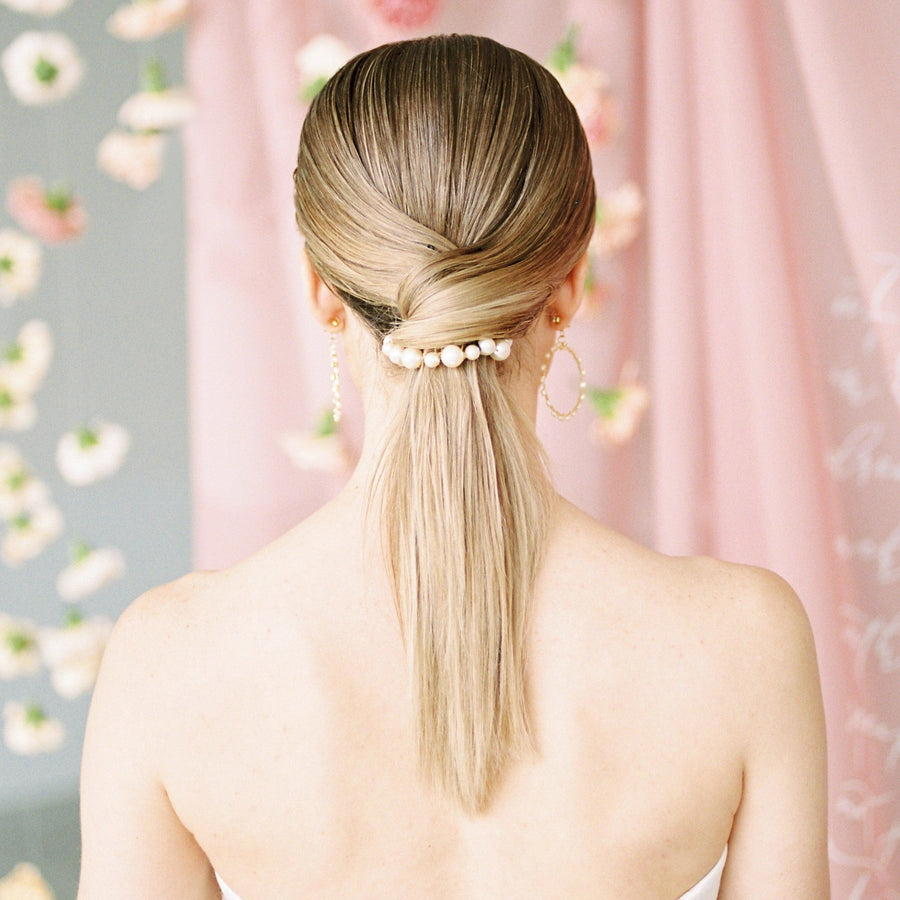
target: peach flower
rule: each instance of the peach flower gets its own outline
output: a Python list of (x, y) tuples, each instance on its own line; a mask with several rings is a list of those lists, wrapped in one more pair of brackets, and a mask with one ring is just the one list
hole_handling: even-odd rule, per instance
[(16, 340), (0, 351), (0, 383), (6, 385), (7, 389), (18, 396), (31, 396), (39, 389), (47, 373), (53, 354), (53, 341), (46, 323), (39, 320), (31, 320), (23, 325)]
[(41, 629), (39, 635), (40, 652), (44, 663), (50, 670), (52, 684), (59, 695), (67, 699), (72, 699), (89, 691), (94, 686), (104, 650), (113, 626), (112, 621), (106, 617), (94, 617), (86, 620), (77, 614), (70, 617), (63, 627)]
[(124, 427), (113, 423), (96, 422), (88, 426), (65, 433), (58, 442), (56, 458), (59, 472), (67, 482), (74, 486), (83, 486), (111, 476), (121, 467), (130, 445), (130, 435)]
[(32, 473), (17, 449), (10, 444), (0, 443), (0, 519), (6, 521), (46, 503), (49, 498), (49, 492), (45, 484)]
[(59, 510), (51, 503), (47, 502), (31, 510), (25, 511), (8, 521), (6, 533), (0, 543), (0, 559), (9, 566), (15, 568), (38, 555), (61, 534), (63, 527), (63, 519)]
[(137, 0), (117, 8), (106, 22), (107, 31), (115, 37), (128, 41), (139, 41), (151, 39), (171, 30), (183, 23), (188, 15), (188, 0)]
[(75, 543), (72, 553), (72, 562), (61, 571), (57, 580), (57, 589), (61, 598), (68, 602), (76, 602), (98, 591), (112, 582), (124, 576), (125, 572), (125, 561), (121, 552), (114, 547), (92, 548), (83, 542)]
[(609, 77), (600, 70), (578, 62), (575, 47), (578, 28), (573, 26), (563, 41), (553, 49), (547, 66), (557, 78), (566, 95), (577, 111), (590, 146), (595, 150), (608, 143), (620, 131), (620, 116), (617, 104), (610, 91)]
[(590, 244), (591, 250), (603, 257), (609, 257), (630, 244), (640, 231), (640, 222), (644, 209), (644, 202), (640, 188), (633, 182), (627, 181), (614, 190), (598, 198), (595, 229)]
[(296, 53), (295, 62), (299, 75), (301, 99), (305, 102), (311, 102), (331, 76), (337, 72), (353, 55), (353, 51), (341, 40), (329, 34), (319, 34), (301, 47)]
[(19, 676), (36, 674), (40, 667), (40, 655), (38, 645), (38, 630), (32, 621), (19, 619), (0, 613), (0, 679), (11, 679)]
[(0, 0), (6, 6), (14, 11), (27, 14), (38, 15), (46, 17), (54, 16), (66, 9), (72, 4), (73, 0)]
[(142, 90), (129, 97), (122, 105), (118, 113), (118, 121), (135, 132), (166, 131), (183, 125), (194, 113), (194, 104), (187, 91), (181, 87), (169, 88), (161, 60), (154, 58), (145, 64), (142, 74)]
[(281, 437), (281, 446), (298, 469), (326, 472), (332, 474), (346, 474), (352, 468), (353, 458), (335, 424), (332, 413), (329, 409), (322, 417), (317, 427), (310, 432), (289, 432)]
[(19, 225), (46, 243), (55, 244), (79, 237), (87, 225), (87, 216), (83, 207), (68, 189), (60, 187), (47, 190), (39, 178), (31, 176), (15, 179), (9, 186), (7, 194), (7, 204), (9, 212)]
[(4, 741), (11, 751), (19, 755), (32, 755), (57, 751), (65, 741), (65, 729), (60, 721), (49, 717), (39, 705), (31, 703), (26, 705), (13, 701), (8, 701), (4, 706)]
[(11, 306), (16, 300), (32, 293), (40, 279), (41, 272), (42, 252), (40, 244), (30, 237), (14, 229), (0, 229), (0, 306), (5, 307)]
[(97, 166), (106, 174), (136, 190), (144, 190), (158, 179), (161, 173), (163, 152), (165, 145), (165, 135), (153, 132), (136, 134), (120, 130), (114, 130), (103, 138), (97, 150)]
[(12, 431), (20, 432), (29, 430), (33, 427), (37, 419), (37, 409), (29, 395), (16, 392), (8, 385), (0, 380), (0, 429), (6, 428)]
[(52, 889), (42, 877), (40, 871), (30, 863), (23, 862), (17, 864), (7, 875), (0, 880), (0, 900), (55, 900), (55, 895)]
[(637, 365), (629, 362), (623, 368), (619, 384), (611, 388), (588, 388), (588, 397), (596, 414), (596, 418), (592, 424), (590, 432), (591, 438), (602, 445), (615, 446), (627, 443), (635, 434), (649, 405), (649, 394), (645, 386), (637, 381)]

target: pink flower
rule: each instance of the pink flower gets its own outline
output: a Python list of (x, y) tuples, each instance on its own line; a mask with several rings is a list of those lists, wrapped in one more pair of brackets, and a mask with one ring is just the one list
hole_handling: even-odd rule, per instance
[(332, 474), (346, 474), (352, 468), (353, 458), (335, 424), (332, 412), (328, 410), (322, 417), (317, 427), (312, 432), (290, 432), (283, 435), (280, 442), (283, 449), (299, 469), (326, 472)]
[(649, 403), (649, 394), (645, 386), (637, 381), (637, 366), (633, 363), (627, 363), (623, 368), (619, 384), (611, 388), (588, 388), (588, 397), (597, 416), (591, 426), (590, 435), (593, 440), (605, 446), (617, 446), (627, 443), (635, 434), (642, 420)]
[(578, 26), (572, 26), (564, 40), (553, 49), (547, 66), (557, 78), (566, 95), (578, 113), (588, 141), (593, 149), (602, 147), (618, 134), (620, 127), (620, 117), (618, 105), (609, 90), (609, 77), (602, 71), (578, 62), (575, 48)]
[(442, 4), (443, 0), (367, 0), (368, 6), (380, 19), (389, 25), (399, 28), (410, 29), (421, 26), (429, 22), (437, 15)]
[(595, 262), (591, 258), (584, 284), (582, 302), (576, 314), (578, 318), (587, 319), (594, 319), (598, 318), (612, 294), (612, 289), (609, 283), (598, 279), (595, 273)]
[(605, 257), (609, 257), (630, 244), (639, 232), (644, 203), (640, 189), (634, 182), (628, 181), (613, 191), (598, 197), (595, 230), (591, 240), (591, 250)]
[(47, 190), (40, 179), (33, 175), (15, 179), (9, 186), (7, 194), (7, 205), (10, 213), (18, 224), (46, 243), (55, 244), (74, 239), (80, 236), (87, 224), (87, 216), (83, 207), (68, 189), (60, 187)]

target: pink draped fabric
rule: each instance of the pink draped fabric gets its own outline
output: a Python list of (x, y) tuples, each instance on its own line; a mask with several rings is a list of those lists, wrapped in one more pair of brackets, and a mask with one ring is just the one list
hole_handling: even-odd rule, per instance
[[(835, 898), (900, 898), (900, 416), (900, 115), (900, 8), (889, 0), (684, 2), (595, 0), (482, 4), (471, 0), (446, 0), (431, 30), (485, 33), (543, 59), (572, 21), (581, 24), (579, 49), (585, 60), (607, 71), (622, 111), (623, 137), (596, 157), (601, 192), (632, 177), (647, 195), (644, 233), (605, 273), (616, 289), (600, 320), (581, 320), (568, 334), (595, 383), (610, 382), (626, 359), (638, 359), (652, 394), (651, 416), (631, 446), (606, 452), (587, 440), (588, 412), (565, 426), (543, 417), (540, 423), (561, 490), (597, 516), (670, 554), (706, 553), (776, 569), (799, 590), (816, 632), (829, 723), (833, 884)], [(200, 113), (187, 134), (190, 317), (195, 558), (199, 567), (224, 566), (272, 538), (318, 506), (341, 485), (338, 476), (296, 471), (278, 444), (283, 432), (312, 426), (329, 399), (326, 341), (304, 309), (289, 181), (302, 114), (293, 57), (298, 47), (320, 31), (335, 34), (356, 50), (403, 35), (378, 22), (355, 0), (297, 3), (284, 0), (195, 1), (187, 68)], [(345, 436), (358, 446), (361, 422), (358, 400), (347, 387)]]

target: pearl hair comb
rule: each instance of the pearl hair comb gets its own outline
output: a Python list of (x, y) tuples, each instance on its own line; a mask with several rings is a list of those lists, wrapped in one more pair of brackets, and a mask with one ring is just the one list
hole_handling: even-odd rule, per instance
[(463, 346), (451, 344), (439, 349), (423, 350), (396, 345), (390, 335), (383, 339), (382, 351), (393, 364), (410, 369), (418, 369), (423, 365), (428, 368), (434, 368), (442, 364), (449, 368), (458, 367), (465, 359), (474, 360), (482, 356), (488, 356), (499, 361), (507, 359), (510, 355), (512, 342), (510, 339), (497, 340), (486, 338)]

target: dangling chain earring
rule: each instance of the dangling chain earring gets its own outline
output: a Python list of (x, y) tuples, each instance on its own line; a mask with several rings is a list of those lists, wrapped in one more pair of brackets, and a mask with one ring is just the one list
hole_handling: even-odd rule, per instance
[[(567, 420), (573, 417), (579, 408), (585, 396), (586, 386), (585, 374), (582, 362), (578, 356), (565, 340), (565, 329), (560, 329), (555, 343), (547, 353), (541, 368), (540, 391), (548, 408), (553, 416), (560, 420)], [(563, 412), (556, 408), (549, 398), (546, 383), (547, 376), (554, 354), (561, 350), (569, 353), (577, 366), (579, 374), (579, 393), (575, 404), (569, 411)], [(555, 326), (559, 325), (561, 321), (559, 315), (552, 315), (551, 324)]]
[[(332, 407), (332, 417), (335, 424), (340, 422), (342, 415), (342, 406), (341, 402), (339, 368), (337, 346), (337, 330), (329, 332), (329, 352), (331, 373)], [(329, 323), (333, 329), (338, 329), (342, 323), (336, 316)]]

